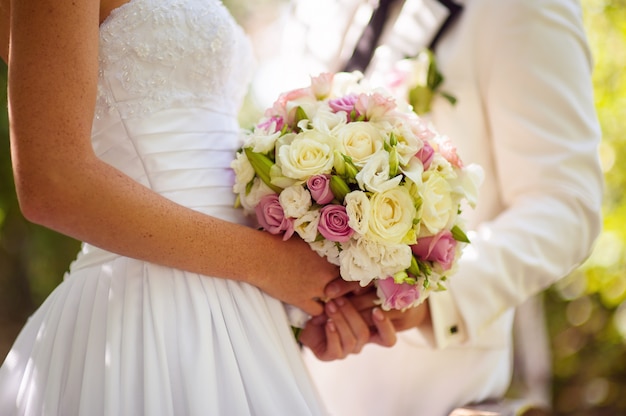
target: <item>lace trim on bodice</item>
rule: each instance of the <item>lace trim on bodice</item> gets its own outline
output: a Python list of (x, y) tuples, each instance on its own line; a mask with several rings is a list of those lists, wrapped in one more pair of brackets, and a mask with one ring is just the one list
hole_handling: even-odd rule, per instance
[(132, 0), (113, 11), (100, 28), (99, 77), (96, 116), (97, 120), (112, 111), (117, 111), (122, 118), (139, 117), (173, 106), (213, 106), (217, 103), (221, 111), (236, 112), (246, 91), (254, 62), (249, 41), (222, 3), (216, 0)]

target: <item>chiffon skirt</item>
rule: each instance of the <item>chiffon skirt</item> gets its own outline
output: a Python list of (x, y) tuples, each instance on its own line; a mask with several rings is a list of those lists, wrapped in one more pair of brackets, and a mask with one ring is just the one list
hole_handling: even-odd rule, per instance
[(64, 280), (28, 321), (0, 369), (0, 416), (27, 415), (116, 415), (178, 415), (317, 415), (323, 413), (289, 326), (282, 303), (247, 284), (189, 273), (111, 254), (86, 245)]

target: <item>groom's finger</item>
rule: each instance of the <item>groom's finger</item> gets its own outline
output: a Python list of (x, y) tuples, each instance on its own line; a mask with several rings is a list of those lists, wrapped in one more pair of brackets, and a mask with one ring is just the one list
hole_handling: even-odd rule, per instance
[(358, 282), (352, 282), (346, 281), (341, 278), (338, 278), (327, 284), (324, 291), (327, 298), (332, 299), (342, 296), (360, 289), (360, 286)]
[[(337, 301), (339, 299), (329, 301), (326, 305), (326, 313), (329, 317), (339, 337), (340, 343), (339, 349), (336, 345), (332, 345), (329, 341), (329, 350), (333, 348), (333, 352), (338, 354), (336, 358), (343, 358), (349, 354), (354, 350), (357, 341), (351, 327)], [(346, 302), (343, 299), (339, 302), (343, 305)]]
[(371, 336), (371, 342), (388, 347), (395, 345), (397, 337), (393, 322), (389, 318), (380, 308), (377, 307), (372, 310), (372, 320), (377, 331)]
[(368, 310), (379, 304), (378, 299), (379, 299), (375, 291), (371, 289), (371, 291), (361, 295), (351, 297), (350, 300), (355, 308), (360, 311)]
[(355, 308), (351, 302), (351, 299), (341, 298), (337, 298), (335, 301), (343, 317), (349, 328), (352, 335), (350, 339), (351, 344), (344, 344), (344, 351), (347, 353), (359, 353), (364, 345), (370, 340), (370, 331), (368, 322), (364, 320), (360, 312)]

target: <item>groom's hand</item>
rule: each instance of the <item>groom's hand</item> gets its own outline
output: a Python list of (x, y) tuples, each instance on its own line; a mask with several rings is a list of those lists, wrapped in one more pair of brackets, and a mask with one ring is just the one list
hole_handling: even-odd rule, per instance
[[(357, 282), (348, 282), (341, 279), (335, 279), (328, 284), (325, 289), (325, 295), (331, 299), (338, 296), (344, 296), (348, 298), (356, 310), (358, 310), (363, 318), (371, 329), (375, 329), (372, 312), (376, 305), (375, 303), (378, 298), (375, 287), (371, 284), (365, 287), (361, 287)], [(404, 311), (397, 310), (381, 311), (384, 316), (392, 321), (396, 332), (398, 332), (414, 328), (422, 327), (431, 325), (430, 312), (428, 302), (426, 302), (416, 307), (410, 308)]]

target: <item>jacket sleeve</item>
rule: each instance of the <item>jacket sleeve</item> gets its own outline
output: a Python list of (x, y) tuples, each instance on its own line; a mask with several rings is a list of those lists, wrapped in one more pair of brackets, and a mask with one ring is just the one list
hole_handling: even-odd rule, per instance
[(475, 344), (489, 343), (513, 308), (566, 275), (584, 261), (601, 229), (601, 207), (603, 192), (603, 177), (598, 158), (598, 147), (601, 135), (595, 111), (591, 78), (592, 63), (581, 19), (581, 10), (577, 1), (551, 0), (532, 2), (525, 0), (488, 1), (490, 7), (471, 11), (482, 15), (476, 22), (475, 63), (481, 99), (491, 140), (497, 187), (502, 209), (495, 217), (478, 225), (472, 235), (472, 240), (459, 263), (458, 272), (450, 279), (448, 291), (433, 294), (430, 299), (436, 346), (441, 347), (469, 342)]

